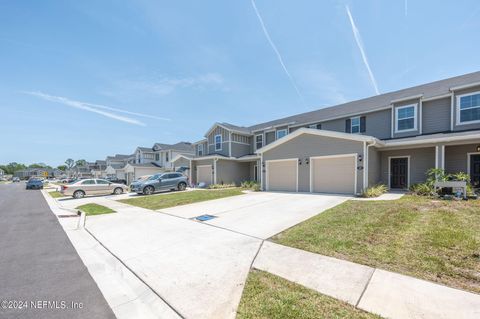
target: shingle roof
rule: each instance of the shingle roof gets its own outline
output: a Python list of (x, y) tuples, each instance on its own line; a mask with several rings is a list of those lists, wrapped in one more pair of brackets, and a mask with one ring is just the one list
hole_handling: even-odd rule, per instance
[(140, 151), (148, 152), (152, 152), (153, 150), (152, 148), (148, 147), (138, 147), (136, 148), (142, 150)]
[(173, 144), (155, 143), (153, 148), (159, 148), (165, 150), (170, 150), (188, 151), (192, 151), (193, 153), (194, 149), (192, 143), (188, 142), (180, 142)]
[(371, 97), (313, 111), (299, 114), (250, 126), (248, 129), (252, 131), (286, 123), (293, 123), (298, 124), (319, 121), (344, 116), (366, 112), (389, 106), (391, 101), (420, 94), (425, 98), (438, 96), (450, 93), (450, 88), (476, 82), (480, 82), (480, 72), (476, 72), (467, 74), (408, 88)]
[(218, 123), (232, 130), (240, 131), (241, 132), (249, 133), (252, 131), (247, 127), (234, 125), (229, 123), (224, 122), (220, 123)]

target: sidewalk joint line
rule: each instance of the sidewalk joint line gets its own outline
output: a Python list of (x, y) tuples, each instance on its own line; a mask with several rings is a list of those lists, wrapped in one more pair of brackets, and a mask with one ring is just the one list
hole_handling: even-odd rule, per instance
[(262, 242), (261, 242), (257, 251), (250, 265), (250, 270), (253, 269), (253, 265), (257, 257), (261, 250), (261, 248), (262, 248), (265, 241), (266, 240), (262, 240)]
[(165, 299), (154, 289), (146, 282), (134, 271), (128, 266), (116, 255), (100, 241), (86, 228), (84, 228), (86, 231), (88, 233), (106, 250), (134, 275), (137, 278), (156, 295), (171, 309), (181, 318), (184, 319), (187, 318), (184, 316), (174, 307)]
[(358, 300), (355, 305), (355, 309), (356, 307), (357, 309), (360, 302), (363, 297), (364, 294), (367, 289), (374, 274), (376, 270), (376, 268), (373, 268), (373, 270), (360, 296)]

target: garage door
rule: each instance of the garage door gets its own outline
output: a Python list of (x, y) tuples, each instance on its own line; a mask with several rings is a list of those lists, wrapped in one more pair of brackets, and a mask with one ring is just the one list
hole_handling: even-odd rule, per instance
[(197, 184), (202, 182), (208, 185), (210, 185), (212, 182), (212, 169), (211, 165), (203, 165), (201, 166), (197, 166)]
[(312, 192), (332, 193), (351, 194), (355, 193), (356, 173), (356, 157), (352, 155), (350, 156), (337, 157), (311, 158), (311, 164), (312, 175), (311, 188)]
[(267, 191), (289, 191), (293, 192), (297, 191), (297, 177), (298, 159), (288, 159), (290, 160), (272, 161), (266, 161), (267, 187)]

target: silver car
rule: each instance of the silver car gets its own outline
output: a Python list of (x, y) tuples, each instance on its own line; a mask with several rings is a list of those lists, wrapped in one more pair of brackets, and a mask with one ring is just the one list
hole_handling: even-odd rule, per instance
[(112, 194), (119, 195), (128, 190), (127, 186), (122, 184), (113, 183), (103, 179), (85, 179), (76, 181), (70, 184), (62, 185), (60, 192), (66, 196), (71, 196), (78, 199), (88, 195), (101, 195)]

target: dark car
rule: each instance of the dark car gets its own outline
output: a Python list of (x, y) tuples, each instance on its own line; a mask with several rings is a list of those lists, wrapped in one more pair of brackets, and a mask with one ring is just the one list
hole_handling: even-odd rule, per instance
[(107, 178), (104, 180), (107, 180), (111, 182), (111, 183), (122, 184), (126, 185), (127, 183), (128, 182), (124, 179), (120, 179), (115, 177), (111, 178)]
[(180, 173), (174, 172), (169, 173), (161, 173), (154, 175), (149, 178), (145, 180), (140, 182), (132, 183), (131, 187), (131, 191), (140, 194), (150, 195), (158, 191), (167, 190), (177, 190), (182, 191), (186, 189), (187, 185), (187, 177)]
[(26, 184), (26, 189), (43, 189), (43, 185), (44, 185), (42, 180), (38, 179), (30, 179)]

